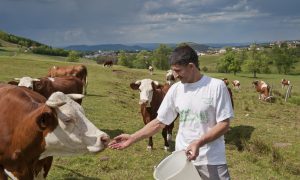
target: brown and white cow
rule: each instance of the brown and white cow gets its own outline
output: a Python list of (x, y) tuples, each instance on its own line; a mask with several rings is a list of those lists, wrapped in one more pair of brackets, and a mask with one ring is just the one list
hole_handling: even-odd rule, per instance
[(84, 87), (83, 91), (85, 95), (87, 92), (87, 83), (88, 85), (87, 78), (87, 69), (85, 65), (74, 65), (70, 66), (61, 66), (63, 67), (54, 66), (49, 69), (47, 77), (53, 77), (70, 76), (74, 76), (78, 78), (82, 81)]
[(283, 79), (281, 80), (282, 90), (285, 86), (289, 86), (290, 85), (290, 81), (285, 79)]
[(234, 89), (238, 89), (239, 91), (240, 87), (240, 81), (236, 80), (233, 80), (232, 83)]
[[(51, 94), (58, 91), (62, 92), (66, 94), (73, 94), (71, 93), (78, 94), (82, 94), (83, 89), (83, 85), (81, 80), (79, 78), (72, 76), (65, 76), (63, 77), (56, 77), (52, 78), (48, 77), (38, 78), (24, 77), (20, 78), (16, 78), (14, 79), (18, 81), (18, 86), (23, 86), (31, 89), (39, 93), (44, 96), (44, 97), (49, 98)], [(82, 100), (83, 99), (76, 100), (79, 104), (81, 104)], [(8, 83), (12, 84), (11, 82)]]
[(150, 75), (153, 75), (154, 68), (151, 66), (149, 66), (148, 69), (150, 73)]
[[(130, 87), (134, 90), (140, 90), (140, 98), (139, 102), (144, 123), (144, 124), (148, 124), (151, 121), (157, 117), (157, 112), (162, 101), (170, 86), (169, 84), (161, 85), (156, 81), (154, 81), (150, 79), (143, 79), (130, 84)], [(165, 150), (169, 150), (169, 142), (172, 138), (172, 131), (174, 126), (174, 122), (162, 129), (162, 135), (164, 139), (164, 146)], [(152, 137), (150, 137), (148, 143), (148, 149), (152, 149), (153, 147), (153, 142)]]
[(270, 95), (270, 86), (265, 82), (260, 80), (256, 80), (251, 83), (254, 85), (254, 86), (257, 92), (259, 92), (259, 99), (262, 100), (266, 101), (271, 98)]
[(174, 84), (175, 82), (175, 78), (172, 70), (168, 70), (166, 76), (166, 83), (170, 85), (170, 86)]
[(0, 152), (0, 179), (7, 179), (7, 175), (14, 176), (11, 178), (24, 179), (29, 179), (46, 178), (52, 162), (52, 156), (66, 156), (87, 153), (96, 153), (106, 148), (109, 138), (107, 134), (101, 131), (90, 122), (86, 117), (83, 108), (77, 103), (72, 100), (83, 98), (83, 94), (74, 94), (66, 95), (60, 92), (53, 93), (48, 99), (33, 91), (27, 88), (6, 84), (0, 84)]

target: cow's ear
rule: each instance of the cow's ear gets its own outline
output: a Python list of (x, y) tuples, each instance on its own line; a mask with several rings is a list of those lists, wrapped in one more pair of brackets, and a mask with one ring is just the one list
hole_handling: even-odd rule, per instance
[(162, 88), (163, 85), (159, 84), (159, 82), (157, 81), (152, 81), (152, 83), (151, 84), (153, 89), (157, 89)]
[(139, 88), (140, 84), (132, 83), (130, 83), (130, 87), (134, 90), (140, 89)]
[(56, 117), (52, 116), (54, 115), (48, 112), (45, 112), (40, 115), (38, 117), (36, 121), (37, 124), (40, 130), (42, 131), (48, 128), (53, 127), (53, 122), (54, 124), (53, 119)]
[(8, 84), (14, 85), (18, 85), (18, 82), (16, 81), (9, 81)]

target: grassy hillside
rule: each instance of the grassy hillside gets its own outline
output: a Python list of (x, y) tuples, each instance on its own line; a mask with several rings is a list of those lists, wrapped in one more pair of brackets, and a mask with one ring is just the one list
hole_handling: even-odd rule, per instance
[[(300, 173), (300, 118), (299, 105), (285, 101), (279, 96), (285, 94), (280, 85), (283, 75), (271, 74), (258, 74), (259, 79), (263, 79), (273, 85), (277, 100), (272, 104), (259, 101), (257, 94), (251, 86), (252, 74), (239, 74), (235, 76), (228, 74), (211, 73), (207, 75), (219, 78), (226, 77), (231, 80), (238, 78), (241, 82), (241, 91), (233, 91), (235, 106), (235, 117), (231, 124), (231, 129), (226, 135), (227, 158), (230, 172), (233, 179), (299, 179)], [(88, 60), (80, 60), (88, 67), (88, 93), (82, 104), (88, 118), (98, 127), (113, 137), (123, 132), (132, 133), (144, 126), (143, 125), (138, 105), (138, 92), (130, 89), (129, 83), (138, 79), (149, 78), (163, 82), (165, 71), (155, 71), (153, 76), (150, 76), (147, 70), (128, 69), (120, 66), (116, 66), (107, 69)], [(85, 155), (73, 157), (55, 157), (48, 179), (86, 179), (121, 180), (128, 179), (133, 180), (152, 179), (153, 167), (159, 163), (163, 158), (170, 154), (170, 152), (164, 152), (162, 136), (159, 134), (154, 137), (154, 151), (146, 151), (147, 141), (144, 140), (123, 151), (116, 151), (108, 149), (96, 155)], [(0, 61), (2, 69), (0, 73), (0, 82), (6, 82), (16, 77), (26, 76), (39, 77), (45, 76), (49, 67), (53, 65), (68, 65), (64, 58), (40, 56), (15, 52), (0, 47)], [(292, 97), (300, 97), (300, 76), (283, 76), (294, 84)], [(203, 59), (203, 63), (210, 61), (212, 66), (216, 61)], [(176, 121), (175, 136), (178, 125)], [(171, 146), (174, 148), (174, 141)]]

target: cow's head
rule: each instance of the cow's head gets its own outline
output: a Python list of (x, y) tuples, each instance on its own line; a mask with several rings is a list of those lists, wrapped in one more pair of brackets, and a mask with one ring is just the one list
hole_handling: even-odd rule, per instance
[(173, 71), (172, 70), (168, 70), (166, 76), (166, 82), (170, 85), (174, 84), (175, 80), (175, 78), (173, 74)]
[(153, 94), (153, 89), (156, 89), (159, 85), (159, 83), (150, 79), (142, 79), (144, 80), (139, 80), (134, 83), (132, 83), (131, 82), (130, 87), (135, 90), (139, 89), (140, 91), (140, 97), (139, 104), (146, 104), (146, 107), (151, 107), (150, 104), (152, 100)]
[(227, 87), (229, 84), (229, 80), (226, 78), (222, 78), (222, 80), (225, 84)]
[(252, 82), (252, 84), (254, 87), (258, 86), (259, 81), (257, 80), (256, 80)]
[[(109, 140), (109, 136), (105, 133), (100, 130), (93, 124), (88, 120), (82, 107), (77, 103), (74, 100), (82, 99), (84, 96), (80, 94), (70, 94), (66, 95), (61, 92), (54, 92), (49, 98), (46, 102), (47, 106), (54, 108), (57, 114), (58, 126), (51, 132), (46, 135), (45, 139), (46, 145), (45, 150), (40, 157), (40, 159), (48, 156), (59, 155), (70, 155), (91, 152), (93, 153), (98, 152), (106, 148)], [(65, 104), (59, 107), (56, 105), (62, 103)]]
[(14, 78), (17, 82), (18, 80), (18, 86), (22, 86), (26, 87), (30, 89), (33, 89), (33, 82), (36, 81), (40, 81), (39, 79), (28, 77), (24, 77), (20, 78)]

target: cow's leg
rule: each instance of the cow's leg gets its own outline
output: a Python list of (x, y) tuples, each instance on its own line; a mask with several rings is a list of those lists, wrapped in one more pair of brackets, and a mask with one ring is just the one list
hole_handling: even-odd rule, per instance
[(34, 167), (34, 171), (35, 179), (46, 179), (47, 176), (52, 164), (53, 158), (54, 157), (51, 156), (47, 157), (38, 161), (35, 165)]
[(164, 148), (166, 151), (169, 150), (169, 143), (167, 139), (167, 135), (168, 131), (167, 132), (167, 127), (165, 127), (164, 129), (163, 127), (162, 134), (164, 141)]
[(169, 141), (169, 143), (172, 139), (172, 131), (174, 127), (174, 122), (171, 123), (171, 124), (167, 126), (167, 141)]
[(87, 88), (88, 82), (87, 77), (84, 78), (83, 87), (83, 92), (85, 96), (87, 93)]
[(7, 180), (8, 179), (6, 173), (5, 175), (4, 169), (1, 165), (0, 167), (0, 180)]
[(147, 148), (148, 150), (152, 150), (153, 148), (153, 141), (152, 137), (153, 136), (149, 137), (148, 145)]

